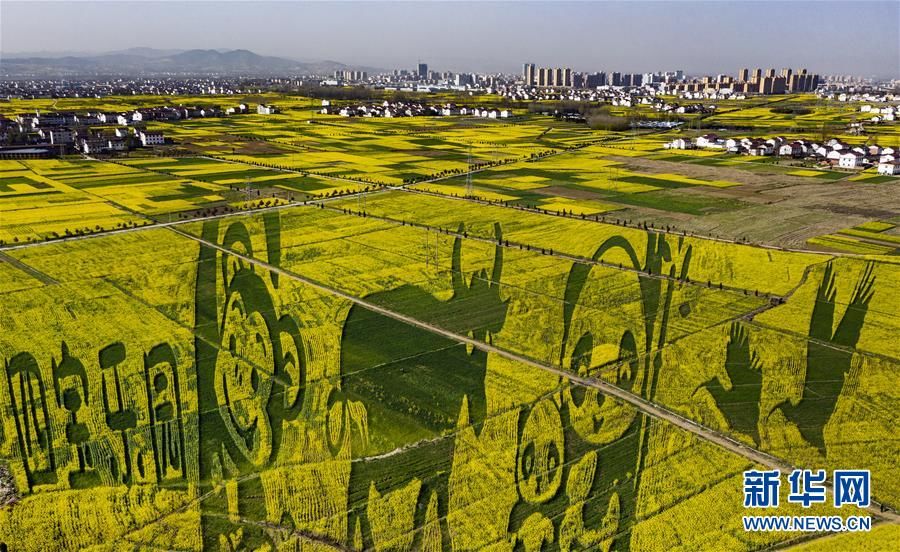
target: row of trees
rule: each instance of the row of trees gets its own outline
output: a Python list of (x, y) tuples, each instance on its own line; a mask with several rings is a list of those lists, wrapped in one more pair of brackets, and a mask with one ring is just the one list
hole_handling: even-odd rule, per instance
[(613, 113), (610, 106), (597, 103), (562, 100), (553, 102), (535, 102), (528, 105), (528, 112), (535, 114), (551, 114), (561, 119), (566, 118), (571, 119), (575, 118), (583, 120), (591, 128), (597, 130), (617, 131), (628, 130), (637, 121), (649, 118), (634, 109), (629, 109), (627, 113), (623, 115)]

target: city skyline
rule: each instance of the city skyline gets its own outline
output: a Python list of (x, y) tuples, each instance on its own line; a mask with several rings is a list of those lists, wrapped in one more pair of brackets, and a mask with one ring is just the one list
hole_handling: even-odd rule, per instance
[[(680, 69), (690, 74), (733, 74), (737, 67), (807, 67), (821, 74), (846, 74), (892, 78), (900, 77), (900, 40), (896, 23), (900, 14), (900, 3), (886, 2), (760, 4), (687, 2), (507, 3), (480, 4), (423, 2), (407, 3), (351, 2), (333, 4), (277, 2), (229, 2), (225, 4), (169, 2), (5, 2), (0, 7), (0, 53), (10, 55), (22, 52), (94, 53), (140, 47), (167, 49), (222, 49), (227, 35), (228, 49), (246, 49), (262, 54), (301, 60), (332, 60), (354, 66), (415, 68), (420, 61), (438, 70), (520, 73), (522, 61), (580, 71), (617, 70), (639, 72)], [(864, 25), (845, 26), (847, 9), (866, 15)], [(36, 36), (27, 21), (40, 18), (43, 31)], [(127, 21), (141, 21), (140, 32), (136, 31)], [(378, 26), (366, 25), (378, 13)], [(529, 32), (541, 26), (551, 32)], [(93, 26), (104, 32), (84, 33)]]

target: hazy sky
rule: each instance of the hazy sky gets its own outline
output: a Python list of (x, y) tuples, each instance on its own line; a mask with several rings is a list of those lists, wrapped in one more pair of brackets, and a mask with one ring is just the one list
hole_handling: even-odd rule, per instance
[(640, 71), (682, 69), (694, 73), (736, 72), (739, 67), (806, 67), (815, 72), (900, 76), (900, 1), (866, 2), (847, 1), (697, 2), (523, 2), (506, 3), (420, 2), (239, 2), (217, 1), (171, 2), (54, 2), (1, 0), (0, 5), (0, 53), (51, 51), (106, 51), (138, 46), (165, 48), (245, 48), (259, 53), (308, 60), (328, 59), (351, 64), (385, 67), (412, 67), (420, 58), (436, 70), (520, 71), (522, 62), (573, 67), (578, 70)]

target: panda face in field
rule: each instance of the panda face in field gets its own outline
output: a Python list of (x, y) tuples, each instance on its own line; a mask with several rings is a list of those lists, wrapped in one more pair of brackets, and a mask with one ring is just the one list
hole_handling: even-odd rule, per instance
[(637, 415), (637, 409), (623, 401), (606, 396), (596, 389), (573, 386), (564, 393), (567, 402), (570, 422), (573, 428), (582, 439), (594, 445), (602, 445), (614, 442), (626, 432)]
[(517, 462), (517, 481), (520, 494), (524, 500), (533, 504), (546, 502), (554, 497), (559, 489), (562, 479), (562, 469), (564, 450), (564, 438), (562, 422), (558, 408), (552, 399), (546, 398), (537, 403), (530, 411), (520, 439)]
[(248, 311), (242, 293), (236, 290), (230, 293), (224, 313), (221, 343), (216, 363), (215, 389), (218, 402), (226, 426), (238, 448), (252, 464), (261, 465), (266, 462), (272, 452), (272, 438), (270, 422), (266, 410), (272, 388), (272, 374), (275, 367), (274, 351), (269, 331), (262, 315), (255, 311)]

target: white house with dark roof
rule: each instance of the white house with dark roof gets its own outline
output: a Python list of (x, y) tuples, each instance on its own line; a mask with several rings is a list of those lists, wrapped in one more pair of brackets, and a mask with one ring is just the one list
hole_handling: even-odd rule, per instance
[(860, 167), (864, 158), (862, 154), (856, 151), (850, 150), (840, 154), (838, 160), (838, 166), (842, 168), (856, 169)]
[(141, 131), (139, 135), (140, 140), (143, 146), (148, 147), (148, 146), (163, 145), (165, 141), (163, 133), (158, 131)]
[(114, 151), (123, 151), (127, 150), (127, 145), (124, 139), (118, 138), (111, 138), (107, 140), (107, 146), (109, 150)]
[(696, 139), (696, 144), (698, 148), (717, 147), (718, 137), (716, 134), (709, 133), (701, 136)]
[(890, 175), (888, 176), (900, 175), (900, 164), (896, 161), (892, 161), (886, 162), (879, 163), (877, 171), (879, 175)]
[(694, 145), (690, 139), (681, 138), (677, 138), (663, 145), (665, 149), (693, 149)]
[(75, 139), (75, 134), (71, 129), (62, 127), (64, 128), (54, 128), (49, 130), (48, 132), (51, 144), (55, 145), (64, 144), (73, 144)]

